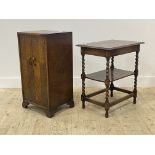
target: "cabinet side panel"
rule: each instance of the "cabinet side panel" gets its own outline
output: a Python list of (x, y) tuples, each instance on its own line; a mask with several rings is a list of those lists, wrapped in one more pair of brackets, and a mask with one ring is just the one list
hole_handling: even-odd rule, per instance
[(29, 101), (33, 102), (34, 100), (34, 95), (33, 84), (34, 80), (33, 75), (33, 68), (31, 64), (30, 66), (30, 58), (32, 54), (31, 47), (31, 37), (26, 35), (20, 35), (18, 34), (19, 53), (20, 60), (20, 64), (21, 76), (22, 86), (23, 100)]
[(48, 62), (49, 82), (49, 96), (51, 107), (57, 107), (57, 106), (65, 103), (73, 99), (73, 75), (72, 48), (72, 33), (63, 33), (59, 34), (56, 34), (48, 36), (47, 41), (47, 48)]

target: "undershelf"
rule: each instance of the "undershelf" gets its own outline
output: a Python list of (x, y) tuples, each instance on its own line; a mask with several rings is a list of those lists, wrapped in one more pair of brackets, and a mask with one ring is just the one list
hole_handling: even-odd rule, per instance
[[(109, 71), (109, 78), (110, 82), (113, 81), (115, 81), (129, 76), (134, 75), (134, 72), (130, 71), (123, 70), (121, 69), (115, 69), (117, 68), (113, 69), (113, 72), (110, 68)], [(101, 70), (103, 71), (100, 71), (89, 74), (86, 75), (86, 78), (89, 79), (101, 82), (104, 82), (106, 79), (106, 70)]]

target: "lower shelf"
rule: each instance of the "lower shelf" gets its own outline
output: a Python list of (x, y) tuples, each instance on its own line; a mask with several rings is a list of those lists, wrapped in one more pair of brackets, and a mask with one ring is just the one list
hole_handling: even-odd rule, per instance
[[(129, 76), (134, 75), (134, 72), (130, 71), (123, 70), (119, 69), (112, 69), (114, 70), (109, 69), (109, 80), (111, 81), (115, 81)], [(87, 74), (86, 77), (87, 79), (96, 80), (94, 81), (104, 82), (106, 79), (106, 70), (101, 70), (103, 71), (94, 72), (96, 73)]]

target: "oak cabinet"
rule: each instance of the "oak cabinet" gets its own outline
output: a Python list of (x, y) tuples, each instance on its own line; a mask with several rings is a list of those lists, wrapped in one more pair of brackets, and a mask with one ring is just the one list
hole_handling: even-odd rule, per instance
[(45, 109), (46, 113), (48, 117), (52, 117), (55, 113), (58, 107), (59, 106), (67, 103), (70, 107), (74, 107), (73, 94), (73, 73), (72, 42), (72, 32), (68, 32), (46, 31), (31, 31), (27, 32), (18, 32), (19, 55), (20, 59), (21, 78), (22, 84), (22, 88), (23, 100), (22, 107), (27, 108), (29, 104), (34, 104), (44, 109)]

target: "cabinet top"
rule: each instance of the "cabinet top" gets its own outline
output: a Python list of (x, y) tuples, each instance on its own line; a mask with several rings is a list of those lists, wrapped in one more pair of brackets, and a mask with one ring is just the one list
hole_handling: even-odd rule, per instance
[[(17, 32), (18, 34), (27, 34), (27, 35), (49, 35), (49, 34), (57, 34), (57, 33), (69, 33), (69, 32), (64, 32), (64, 31), (49, 31), (49, 30), (37, 30), (37, 31), (23, 31), (23, 32)], [(71, 32), (70, 33), (71, 33)]]
[(133, 41), (117, 40), (107, 40), (103, 41), (95, 42), (90, 43), (82, 44), (77, 45), (77, 46), (89, 48), (97, 49), (112, 50), (125, 47), (129, 47), (130, 46), (143, 44), (144, 42)]

